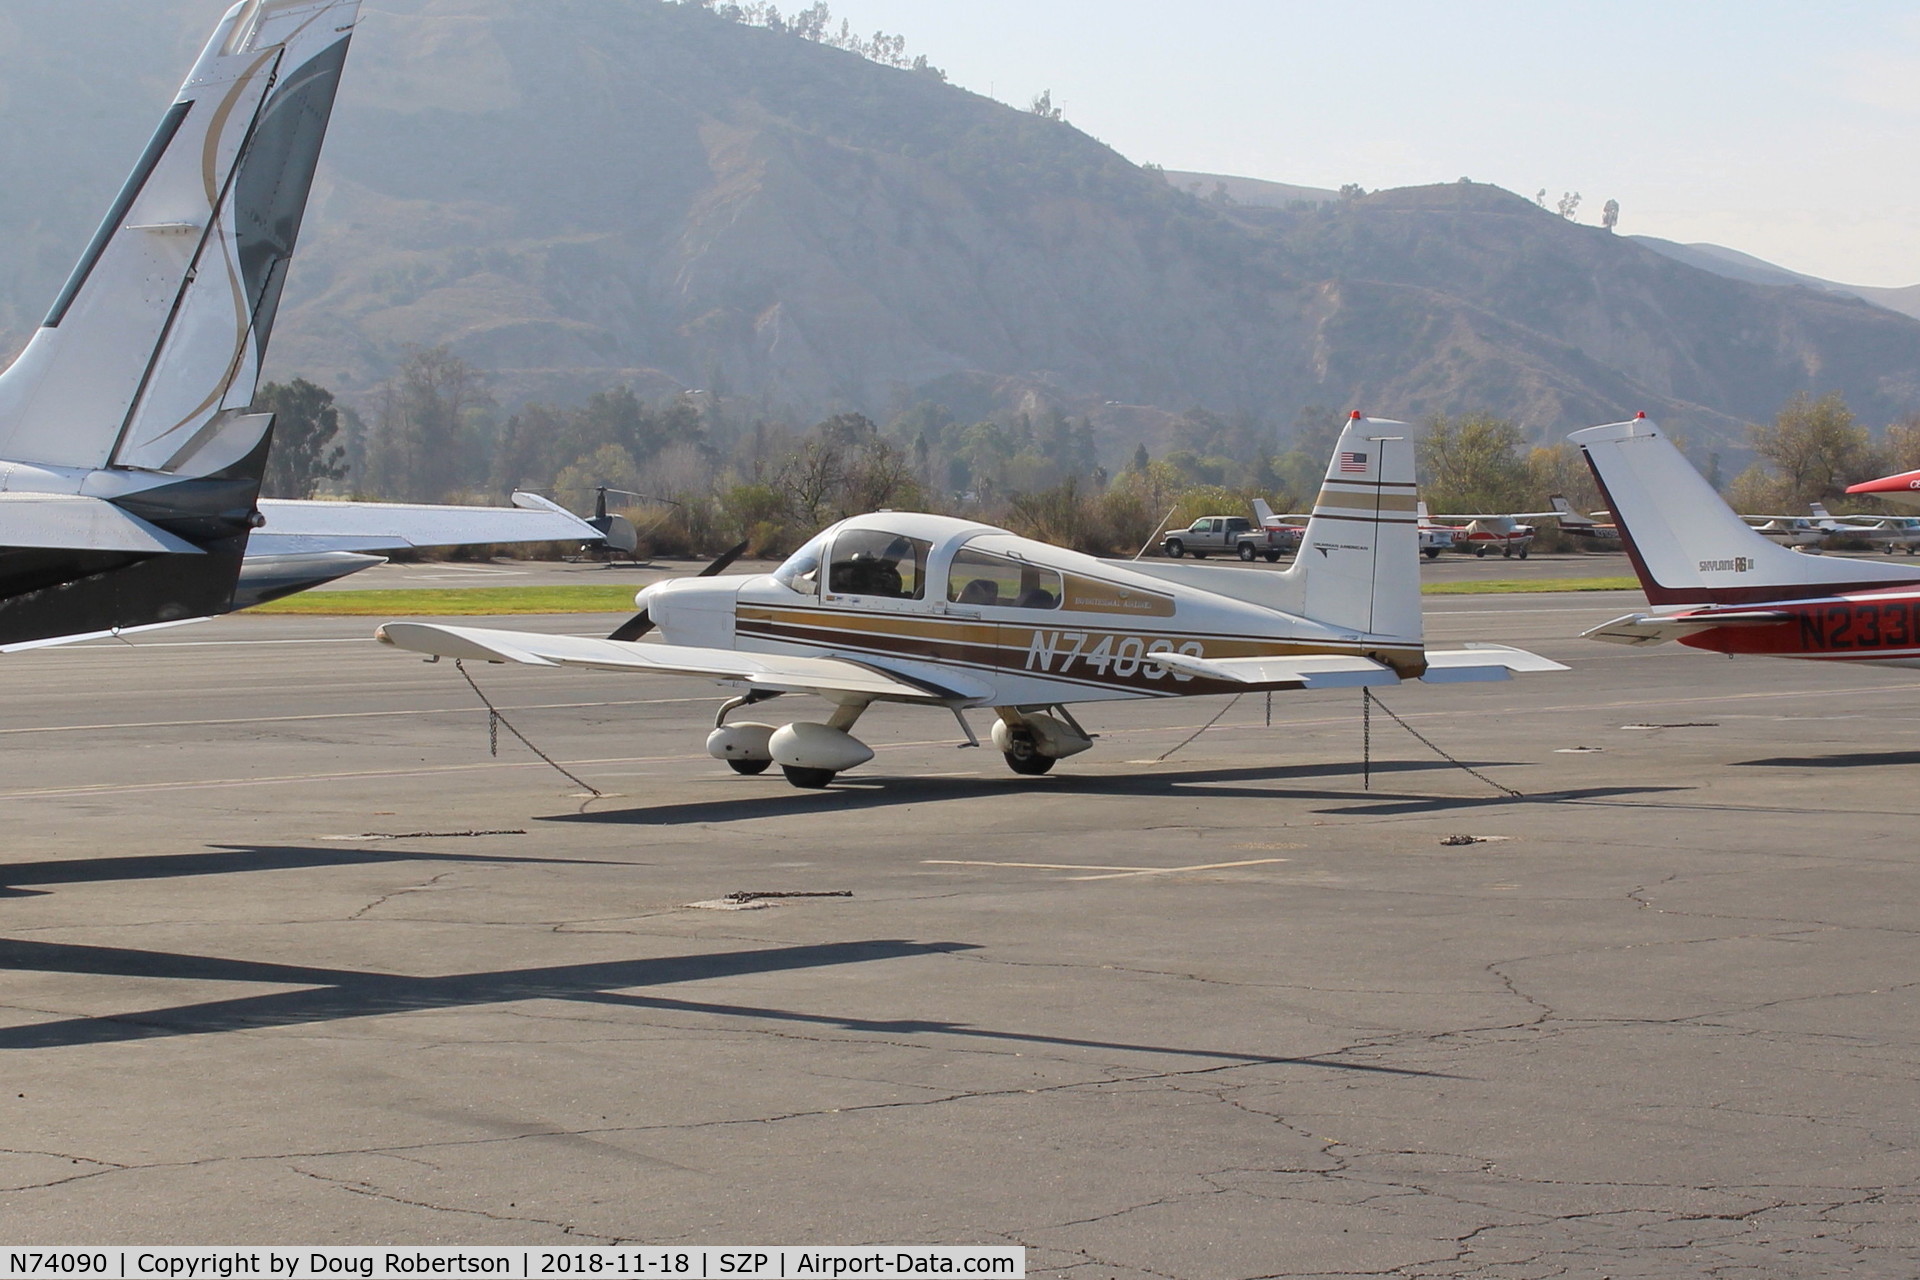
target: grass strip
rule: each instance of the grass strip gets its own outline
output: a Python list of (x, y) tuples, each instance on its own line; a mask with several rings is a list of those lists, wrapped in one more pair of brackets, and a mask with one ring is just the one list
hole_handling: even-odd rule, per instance
[(247, 610), (254, 614), (397, 617), (593, 613), (632, 613), (637, 586), (611, 584), (484, 588), (311, 591), (287, 597)]

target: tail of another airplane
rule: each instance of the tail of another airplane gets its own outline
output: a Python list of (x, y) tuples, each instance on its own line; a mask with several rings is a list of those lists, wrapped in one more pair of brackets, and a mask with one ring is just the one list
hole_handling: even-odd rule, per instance
[(224, 17), (32, 341), (0, 379), (0, 458), (62, 468), (124, 468), (181, 475), (207, 474), (240, 460), (257, 443), (261, 427), (232, 431), (228, 419), (251, 403), (355, 21), (359, 0), (245, 0)]
[(1804, 555), (1771, 542), (1744, 523), (1655, 426), (1643, 416), (1631, 421), (1595, 427), (1573, 433), (1569, 439), (1580, 445), (1601, 488), (1650, 604), (1660, 605), (1731, 603), (1826, 596), (1840, 592), (1920, 582), (1920, 573), (1882, 563)]
[(0, 379), (0, 462), (10, 463), (0, 504), (0, 644), (221, 613), (230, 599), (251, 526), (273, 418), (249, 410), (303, 216), (360, 0), (244, 0), (226, 13), (34, 337)]
[(1573, 509), (1567, 499), (1562, 495), (1555, 494), (1550, 497), (1550, 504), (1562, 527), (1573, 529), (1590, 529), (1594, 527), (1594, 521), (1588, 516)]

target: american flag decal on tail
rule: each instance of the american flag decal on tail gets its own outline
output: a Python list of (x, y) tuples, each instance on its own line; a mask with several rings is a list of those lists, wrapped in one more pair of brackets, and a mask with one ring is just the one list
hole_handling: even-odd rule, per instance
[(1365, 474), (1367, 470), (1368, 454), (1364, 452), (1350, 452), (1344, 451), (1339, 453), (1338, 460), (1338, 469), (1341, 474)]

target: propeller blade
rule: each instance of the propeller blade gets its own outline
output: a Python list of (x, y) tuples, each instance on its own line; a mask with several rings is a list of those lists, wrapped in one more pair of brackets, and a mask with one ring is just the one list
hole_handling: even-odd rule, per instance
[(731, 566), (748, 548), (749, 542), (744, 540), (725, 552), (695, 576), (702, 577), (717, 576)]
[(635, 641), (651, 631), (654, 625), (646, 608), (642, 609), (607, 637), (608, 639), (618, 641)]
[[(609, 639), (619, 641), (635, 641), (651, 631), (654, 625), (646, 608), (642, 609), (610, 635)], [(725, 552), (698, 573), (696, 577), (711, 577), (722, 573), (744, 554), (749, 545), (748, 541), (742, 541)]]

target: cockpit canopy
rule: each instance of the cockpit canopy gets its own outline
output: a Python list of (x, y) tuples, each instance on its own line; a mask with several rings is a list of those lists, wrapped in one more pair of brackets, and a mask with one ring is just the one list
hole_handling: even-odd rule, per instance
[(1167, 617), (1175, 612), (1172, 595), (1116, 580), (1113, 570), (1077, 553), (1039, 544), (990, 526), (948, 517), (902, 513), (877, 513), (846, 520), (820, 533), (792, 554), (774, 573), (774, 579), (796, 594), (830, 599), (919, 601), (935, 612), (947, 604), (982, 610), (1057, 610)]

